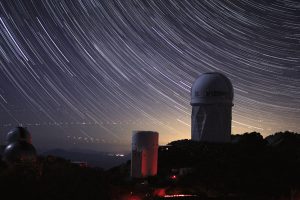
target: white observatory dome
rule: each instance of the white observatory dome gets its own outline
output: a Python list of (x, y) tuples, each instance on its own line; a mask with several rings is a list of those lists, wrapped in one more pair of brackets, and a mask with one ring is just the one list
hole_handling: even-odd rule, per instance
[(210, 72), (208, 73), (204, 73), (197, 78), (193, 84), (191, 90), (191, 105), (206, 104), (212, 104), (219, 103), (228, 104), (232, 104), (233, 98), (233, 87), (230, 80), (224, 75), (220, 73), (216, 72)]
[(31, 139), (31, 135), (27, 129), (23, 127), (17, 127), (13, 129), (7, 134), (6, 139), (6, 144), (8, 145), (15, 142), (20, 141), (24, 141), (31, 144), (32, 143)]

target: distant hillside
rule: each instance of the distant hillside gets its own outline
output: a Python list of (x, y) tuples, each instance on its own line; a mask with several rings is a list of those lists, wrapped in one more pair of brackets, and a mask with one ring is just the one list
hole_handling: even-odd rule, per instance
[(167, 151), (159, 151), (159, 172), (161, 177), (172, 174), (172, 169), (189, 168), (193, 169), (189, 174), (178, 179), (176, 185), (180, 187), (187, 187), (197, 193), (209, 190), (214, 192), (215, 195), (222, 196), (230, 193), (240, 196), (243, 200), (246, 196), (255, 199), (258, 197), (278, 197), (281, 195), (287, 195), (292, 191), (300, 191), (300, 135), (292, 132), (281, 132), (264, 138), (258, 133), (255, 132), (251, 133), (246, 133), (242, 135), (234, 135), (232, 138), (232, 143), (224, 144), (218, 144), (204, 143), (187, 140), (172, 141)]
[(296, 133), (292, 132), (284, 131), (286, 132), (278, 132), (265, 138), (269, 145), (274, 146), (283, 147), (287, 147), (291, 148), (300, 147), (300, 135)]
[[(194, 199), (209, 200), (239, 199), (248, 200), (267, 200), (300, 199), (300, 155), (299, 134), (290, 132), (279, 132), (265, 138), (256, 132), (232, 136), (232, 143), (220, 144), (180, 140), (171, 142), (168, 146), (159, 147), (158, 176), (142, 179), (130, 179), (130, 165), (129, 156), (114, 156), (107, 153), (80, 149), (73, 149), (68, 151), (60, 149), (55, 149), (42, 154), (52, 156), (39, 156), (36, 163), (32, 165), (18, 165), (10, 167), (0, 160), (0, 185), (2, 196), (9, 196), (14, 199), (20, 198), (37, 199), (111, 199), (115, 200), (130, 199), (165, 199), (173, 196), (175, 200), (177, 194), (188, 194), (195, 195)], [(75, 161), (86, 161), (92, 165), (110, 169), (105, 171), (98, 168), (90, 168), (72, 163), (68, 160)], [(13, 192), (9, 189), (14, 190), (18, 187), (18, 192)], [(119, 165), (111, 168), (107, 166)], [(192, 199), (188, 197), (184, 199)]]
[(129, 159), (130, 159), (130, 155), (128, 154), (123, 154), (103, 152), (99, 152), (91, 150), (81, 149), (74, 149), (68, 150), (58, 149), (54, 149), (42, 153), (42, 155), (46, 155), (44, 156), (50, 155), (64, 158), (73, 161), (80, 161), (87, 162), (89, 166), (95, 167), (99, 167), (104, 169), (108, 169), (115, 166), (119, 165), (125, 162)]

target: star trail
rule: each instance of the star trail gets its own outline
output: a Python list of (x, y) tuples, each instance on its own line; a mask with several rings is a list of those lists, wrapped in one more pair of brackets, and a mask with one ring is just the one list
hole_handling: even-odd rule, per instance
[(190, 138), (191, 107), (190, 102), (190, 88), (194, 80), (202, 73), (212, 71), (222, 72), (231, 79), (234, 87), (233, 133), (259, 131), (265, 136), (274, 132), (288, 130), (300, 132), (300, 4), (297, 0), (257, 1), (251, 0), (229, 1), (166, 1), (115, 0), (111, 1), (89, 0), (17, 0), (0, 0), (0, 130), (3, 138), (7, 131), (17, 125), (27, 126), (31, 131), (35, 141), (41, 145), (51, 146), (90, 143), (97, 145), (106, 143), (129, 144), (132, 130), (152, 130), (160, 132), (160, 143), (166, 143), (177, 139)]

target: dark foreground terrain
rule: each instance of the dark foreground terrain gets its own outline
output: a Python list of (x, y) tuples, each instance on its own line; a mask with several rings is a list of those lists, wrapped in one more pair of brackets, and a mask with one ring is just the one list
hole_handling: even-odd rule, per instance
[(256, 132), (233, 136), (231, 144), (211, 144), (194, 142), (189, 140), (172, 141), (168, 146), (159, 148), (159, 171), (158, 176), (140, 180), (134, 180), (129, 178), (130, 161), (106, 171), (102, 169), (82, 166), (61, 158), (52, 156), (40, 156), (35, 163), (20, 163), (14, 166), (9, 166), (0, 161), (0, 177), (1, 199), (9, 198), (14, 199), (47, 199), (51, 200), (62, 199), (114, 199), (118, 200), (127, 199), (135, 200), (144, 199), (265, 199), (300, 199), (300, 138), (299, 134), (289, 132), (277, 133), (264, 139), (260, 134)]

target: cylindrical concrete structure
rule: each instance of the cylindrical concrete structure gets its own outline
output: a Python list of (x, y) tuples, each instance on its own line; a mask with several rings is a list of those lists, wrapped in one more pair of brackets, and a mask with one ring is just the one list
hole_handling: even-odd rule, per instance
[(144, 178), (149, 176), (153, 176), (157, 175), (157, 171), (158, 151), (158, 138), (159, 134), (157, 132), (151, 131), (133, 131), (132, 140), (131, 172), (131, 176), (134, 178)]
[(192, 126), (191, 135), (191, 139), (195, 141), (222, 143), (230, 142), (231, 134), (231, 127), (233, 99), (233, 87), (230, 80), (226, 76), (221, 73), (215, 72), (211, 72), (209, 73), (205, 73), (201, 75), (197, 78), (192, 86), (191, 91), (191, 99), (192, 111), (191, 122)]

